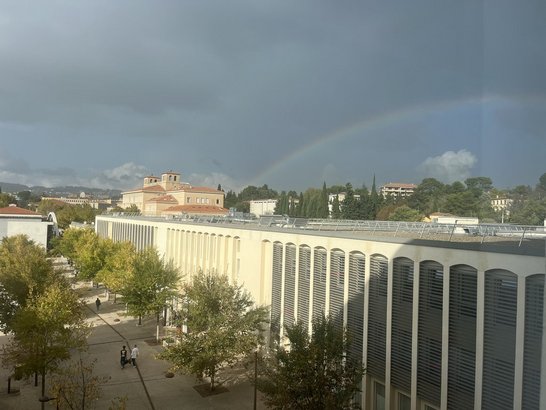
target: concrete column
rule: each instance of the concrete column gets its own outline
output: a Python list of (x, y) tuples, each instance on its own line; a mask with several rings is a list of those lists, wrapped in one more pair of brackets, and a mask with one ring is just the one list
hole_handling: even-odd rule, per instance
[(526, 283), (524, 275), (518, 275), (517, 280), (517, 306), (516, 329), (515, 363), (514, 382), (514, 400), (513, 405), (514, 410), (522, 409), (523, 370), (524, 354), (525, 315), (525, 299)]
[(477, 295), (476, 318), (476, 350), (475, 373), (475, 396), (474, 405), (475, 410), (481, 410), (482, 404), (483, 380), (482, 381), (483, 373), (484, 347), (484, 330), (485, 326), (484, 321), (485, 309), (484, 305), (485, 297), (485, 272), (479, 270), (477, 273)]
[(390, 381), (391, 377), (391, 361), (392, 329), (392, 312), (393, 290), (393, 259), (389, 258), (387, 261), (387, 301), (386, 318), (385, 363), (385, 409), (391, 409), (391, 385)]
[(418, 365), (418, 346), (419, 312), (419, 299), (420, 261), (415, 259), (413, 267), (413, 291), (412, 314), (412, 354), (411, 377), (411, 410), (418, 410), (417, 404), (417, 387)]
[(441, 373), (440, 406), (441, 410), (447, 410), (448, 386), (449, 347), (449, 305), (450, 283), (450, 271), (449, 267), (444, 266), (443, 281), (443, 290), (442, 313), (442, 344)]
[[(364, 311), (363, 316), (364, 320), (363, 329), (363, 351), (362, 364), (363, 362), (365, 367), (367, 364), (367, 337), (369, 306), (370, 266), (370, 255), (366, 255), (365, 266), (365, 275), (364, 282), (365, 280), (364, 296)], [(373, 403), (368, 395), (373, 391), (368, 384), (370, 383), (368, 374), (366, 373), (363, 378), (362, 388), (363, 406), (365, 410), (372, 407)]]

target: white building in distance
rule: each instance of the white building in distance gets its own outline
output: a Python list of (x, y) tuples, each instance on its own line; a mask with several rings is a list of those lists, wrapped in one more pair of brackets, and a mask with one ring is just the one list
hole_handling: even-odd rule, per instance
[(277, 202), (277, 199), (264, 199), (262, 200), (254, 200), (250, 201), (250, 208), (249, 212), (257, 217), (264, 215), (273, 215), (274, 213)]
[(24, 234), (31, 240), (47, 249), (49, 227), (53, 226), (53, 222), (45, 221), (41, 214), (26, 209), (20, 208), (15, 205), (11, 205), (0, 209), (0, 239), (7, 237)]
[(380, 193), (384, 198), (388, 195), (392, 196), (397, 198), (406, 197), (412, 194), (417, 187), (418, 186), (414, 184), (400, 183), (387, 183), (380, 188)]

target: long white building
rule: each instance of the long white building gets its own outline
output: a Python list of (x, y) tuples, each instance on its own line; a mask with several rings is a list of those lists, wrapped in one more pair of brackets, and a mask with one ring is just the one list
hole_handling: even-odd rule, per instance
[(367, 371), (363, 379), (361, 401), (364, 409), (410, 409), (414, 410), (447, 409), (546, 409), (546, 357), (544, 288), (546, 267), (544, 239), (508, 238), (499, 236), (475, 237), (445, 233), (427, 234), (423, 225), (413, 224), (413, 231), (393, 226), (380, 233), (375, 225), (351, 227), (306, 224), (292, 224), (287, 227), (225, 223), (200, 223), (184, 220), (98, 216), (95, 229), (99, 235), (119, 241), (130, 240), (140, 249), (153, 245), (168, 259), (172, 260), (188, 278), (200, 269), (225, 273), (250, 291), (257, 303), (271, 306), (272, 331), (282, 337), (282, 325), (298, 320), (310, 324), (313, 317), (323, 312), (332, 316), (338, 324), (346, 326), (353, 339), (350, 355), (362, 359)]

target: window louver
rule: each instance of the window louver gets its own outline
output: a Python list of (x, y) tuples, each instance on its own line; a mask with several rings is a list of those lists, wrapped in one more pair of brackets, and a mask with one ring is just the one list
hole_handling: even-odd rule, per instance
[(413, 278), (414, 264), (412, 260), (405, 258), (396, 258), (393, 262), (393, 290), (392, 313), (392, 330), (391, 353), (391, 383), (399, 389), (407, 391), (411, 391), (412, 338)]
[(278, 338), (280, 334), (280, 323), (281, 301), (282, 279), (282, 265), (283, 247), (281, 243), (274, 243), (273, 248), (272, 282), (271, 311), (271, 321), (270, 326), (272, 338)]
[(290, 244), (286, 246), (285, 269), (285, 279), (284, 302), (284, 311), (283, 326), (292, 325), (294, 321), (294, 310), (295, 288), (296, 262), (296, 249), (295, 245)]
[(309, 320), (309, 305), (310, 283), (310, 271), (311, 251), (309, 247), (301, 245), (299, 254), (298, 275), (298, 321), (307, 324)]
[(345, 254), (340, 251), (331, 251), (330, 274), (330, 305), (329, 314), (335, 326), (341, 331), (343, 328), (344, 300), (345, 262)]
[(458, 265), (450, 268), (449, 322), (449, 348), (448, 371), (448, 409), (456, 409), (465, 410), (474, 407), (475, 364), (476, 326), (477, 282), (477, 269), (464, 265)]
[(365, 271), (365, 256), (360, 253), (351, 253), (349, 257), (349, 290), (347, 306), (347, 330), (351, 339), (350, 350), (349, 354), (355, 359), (361, 361), (363, 356), (363, 325), (364, 303)]
[(515, 351), (517, 292), (517, 278), (514, 274), (504, 271), (491, 271), (485, 273), (485, 295), (484, 302), (485, 306), (484, 329), (484, 349), (482, 407), (485, 410), (513, 409), (513, 394)]
[(540, 399), (540, 395), (541, 363), (542, 359), (541, 350), (542, 350), (543, 326), (544, 280), (545, 282), (545, 275), (533, 275), (526, 278), (526, 290), (525, 319), (523, 385), (523, 397), (522, 408), (526, 409), (539, 409)]
[(314, 251), (314, 260), (313, 283), (313, 318), (317, 318), (324, 314), (325, 306), (326, 289), (327, 261), (327, 254), (325, 249), (321, 248), (316, 248)]
[(425, 261), (420, 264), (419, 295), (418, 345), (417, 392), (418, 396), (436, 406), (440, 406), (441, 368), (442, 344), (442, 319), (443, 297), (443, 266), (433, 261)]
[(366, 362), (367, 373), (384, 381), (385, 375), (385, 370), (386, 330), (387, 285), (388, 277), (388, 272), (387, 259), (382, 256), (372, 256), (370, 261), (369, 300), (369, 309), (367, 339), (367, 364)]

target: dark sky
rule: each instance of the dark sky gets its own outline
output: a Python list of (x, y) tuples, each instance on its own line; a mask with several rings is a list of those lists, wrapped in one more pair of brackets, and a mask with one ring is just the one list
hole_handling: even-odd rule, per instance
[(371, 1), (275, 0), (145, 1), (141, 0), (47, 1), (4, 0), (0, 6), (0, 181), (49, 186), (66, 184), (129, 189), (140, 183), (142, 176), (174, 170), (194, 184), (238, 190), (249, 184), (297, 190), (349, 182), (370, 187), (375, 173), (378, 185), (389, 182), (418, 182), (429, 176), (447, 183), (473, 176), (489, 176), (498, 188), (537, 184), (546, 167), (546, 0)]

